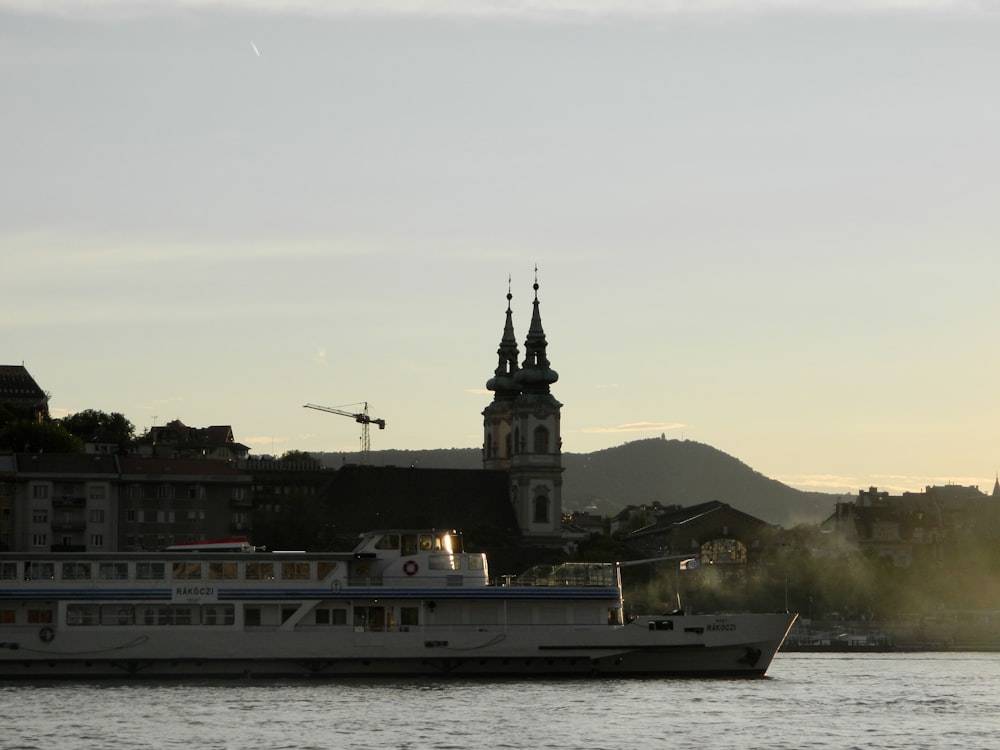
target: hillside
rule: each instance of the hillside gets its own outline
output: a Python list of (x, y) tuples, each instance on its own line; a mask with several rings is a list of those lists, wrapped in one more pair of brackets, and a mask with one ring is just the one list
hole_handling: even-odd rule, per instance
[[(587, 454), (564, 453), (563, 507), (565, 511), (588, 509), (605, 516), (613, 515), (628, 505), (648, 504), (657, 501), (665, 504), (690, 505), (716, 499), (764, 520), (788, 527), (801, 523), (817, 523), (833, 512), (837, 495), (803, 492), (766, 477), (735, 458), (708, 445), (692, 441), (647, 439)], [(478, 448), (411, 451), (387, 450), (371, 452), (371, 465), (428, 468), (471, 469), (482, 467), (481, 452)], [(335, 468), (347, 463), (357, 463), (358, 454), (316, 453), (316, 458)]]

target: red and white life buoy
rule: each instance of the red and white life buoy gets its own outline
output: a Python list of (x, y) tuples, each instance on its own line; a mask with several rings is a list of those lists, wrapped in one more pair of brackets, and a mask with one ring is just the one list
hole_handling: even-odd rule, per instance
[(409, 576), (412, 576), (418, 572), (419, 568), (418, 563), (413, 560), (409, 560), (404, 564), (403, 569), (404, 573)]

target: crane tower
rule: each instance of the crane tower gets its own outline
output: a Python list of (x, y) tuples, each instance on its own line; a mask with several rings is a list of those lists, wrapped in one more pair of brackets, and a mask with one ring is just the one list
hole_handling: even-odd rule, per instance
[(377, 424), (380, 430), (385, 429), (386, 421), (382, 419), (369, 417), (367, 401), (360, 404), (350, 404), (345, 406), (363, 406), (362, 412), (351, 412), (341, 408), (324, 406), (313, 404), (305, 404), (303, 408), (309, 408), (349, 417), (360, 423), (362, 428), (361, 437), (361, 465), (369, 465), (370, 443), (369, 424)]

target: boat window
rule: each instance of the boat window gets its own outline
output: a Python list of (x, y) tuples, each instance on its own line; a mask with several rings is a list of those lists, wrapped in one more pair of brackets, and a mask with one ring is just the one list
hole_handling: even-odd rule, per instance
[(417, 550), (417, 538), (415, 534), (407, 534), (402, 536), (402, 555), (404, 556), (416, 554)]
[(16, 610), (14, 609), (2, 608), (4, 609), (0, 609), (0, 624), (14, 624), (16, 621)]
[(483, 566), (482, 557), (479, 555), (468, 555), (466, 559), (467, 561), (467, 566), (469, 570), (482, 570)]
[(13, 580), (17, 578), (17, 562), (2, 562), (0, 565), (0, 579), (5, 580)]
[(315, 623), (321, 625), (347, 625), (347, 609), (336, 607), (329, 608), (318, 608), (315, 612)]
[(375, 549), (381, 550), (395, 550), (399, 549), (399, 536), (395, 534), (385, 534), (376, 544)]
[(307, 562), (283, 562), (281, 567), (282, 573), (282, 579), (287, 580), (308, 580), (310, 577), (310, 564)]
[(200, 562), (184, 561), (179, 561), (172, 564), (172, 578), (175, 580), (188, 580), (201, 579), (202, 575), (202, 566)]
[(422, 551), (428, 551), (433, 549), (434, 545), (434, 540), (433, 536), (429, 535), (419, 535), (419, 549)]
[(130, 625), (134, 624), (134, 609), (132, 605), (124, 604), (103, 604), (100, 609), (100, 623), (103, 625)]
[(247, 562), (245, 569), (245, 578), (251, 580), (275, 580), (274, 563), (268, 562)]
[(460, 566), (460, 556), (452, 555), (440, 554), (442, 555), (434, 555), (430, 557), (429, 564), (430, 569), (435, 570), (458, 570)]
[(53, 611), (50, 609), (37, 608), (28, 610), (28, 624), (52, 624), (54, 620)]
[(407, 628), (419, 625), (419, 607), (400, 607), (400, 622), (401, 628)]
[(249, 627), (254, 626), (261, 626), (261, 609), (258, 607), (246, 607), (244, 611), (244, 624)]
[(335, 570), (337, 566), (336, 561), (319, 561), (317, 564), (317, 576), (319, 580), (323, 580)]
[(156, 605), (136, 605), (135, 610), (135, 620), (136, 624), (147, 625), (154, 625), (167, 624), (164, 622), (160, 622), (159, 614), (163, 607)]
[(190, 606), (170, 606), (172, 624), (177, 625), (189, 625), (198, 624), (196, 614), (198, 608)]
[(62, 565), (62, 580), (89, 580), (91, 577), (91, 565), (88, 563), (72, 562), (64, 562)]
[(99, 621), (99, 609), (98, 605), (88, 604), (70, 604), (67, 608), (67, 625), (73, 626), (90, 625), (96, 625)]
[(100, 562), (98, 565), (98, 577), (103, 580), (124, 580), (128, 579), (128, 564), (125, 562)]
[(54, 579), (54, 564), (50, 562), (27, 562), (25, 565), (25, 579), (29, 580)]
[(380, 606), (365, 607), (361, 606), (354, 607), (354, 625), (356, 629), (380, 632), (386, 630), (386, 615), (385, 608)]
[(232, 625), (234, 621), (234, 607), (230, 604), (223, 604), (221, 605), (206, 605), (202, 606), (201, 615), (202, 624), (210, 626), (223, 625)]
[(161, 562), (138, 562), (136, 565), (136, 578), (140, 580), (163, 580), (165, 577), (165, 565)]
[(211, 579), (217, 579), (232, 580), (238, 578), (238, 567), (236, 562), (210, 562), (208, 566), (208, 577)]

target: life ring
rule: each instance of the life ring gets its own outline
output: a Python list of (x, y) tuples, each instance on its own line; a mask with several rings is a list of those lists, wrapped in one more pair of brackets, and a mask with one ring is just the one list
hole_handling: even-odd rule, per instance
[(51, 642), (55, 636), (55, 631), (50, 626), (45, 626), (40, 629), (39, 633), (39, 637), (42, 642), (47, 643)]
[(403, 569), (404, 573), (409, 576), (412, 576), (418, 572), (419, 568), (418, 563), (413, 560), (409, 560), (404, 564)]

